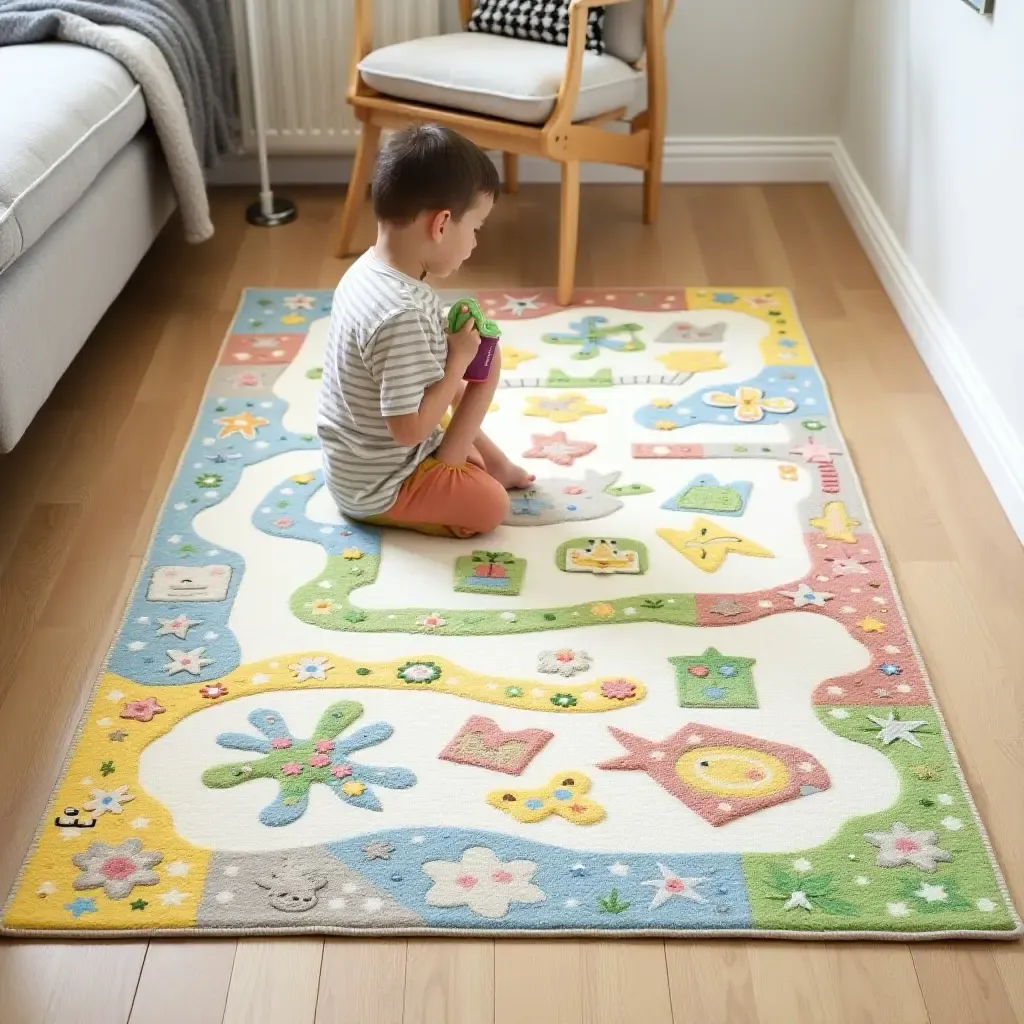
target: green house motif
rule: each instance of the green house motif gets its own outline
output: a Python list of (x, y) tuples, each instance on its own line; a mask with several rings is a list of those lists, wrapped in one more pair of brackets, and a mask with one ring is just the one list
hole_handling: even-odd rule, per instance
[(675, 669), (678, 702), (680, 707), (693, 708), (755, 708), (759, 707), (752, 671), (756, 659), (721, 654), (716, 648), (709, 647), (701, 655), (679, 656), (668, 659)]

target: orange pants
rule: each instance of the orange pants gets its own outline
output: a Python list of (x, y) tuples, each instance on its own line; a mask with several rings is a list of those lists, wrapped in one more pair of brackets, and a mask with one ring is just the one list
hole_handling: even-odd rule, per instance
[(470, 462), (458, 468), (444, 463), (429, 455), (403, 483), (395, 503), (386, 513), (367, 517), (366, 521), (373, 524), (407, 529), (426, 534), (464, 538), (492, 531), (505, 519), (509, 510), (509, 497), (503, 486), (480, 467)]

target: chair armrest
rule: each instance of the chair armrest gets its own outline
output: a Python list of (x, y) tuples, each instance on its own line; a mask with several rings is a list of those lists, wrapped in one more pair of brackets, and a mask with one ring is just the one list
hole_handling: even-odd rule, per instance
[(628, 2), (632, 0), (571, 0), (569, 11), (570, 24), (565, 71), (554, 108), (544, 128), (546, 145), (551, 156), (564, 143), (566, 130), (571, 126), (573, 114), (577, 104), (582, 71), (582, 63), (586, 41), (588, 12), (590, 8)]

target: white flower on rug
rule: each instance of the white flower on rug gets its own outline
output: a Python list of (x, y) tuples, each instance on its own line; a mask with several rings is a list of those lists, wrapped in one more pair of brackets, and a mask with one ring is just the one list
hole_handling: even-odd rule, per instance
[(295, 674), (295, 681), (300, 682), (311, 679), (325, 680), (327, 672), (333, 668), (326, 656), (316, 656), (307, 658), (299, 662), (289, 665), (290, 670)]
[(923, 883), (918, 889), (914, 891), (914, 895), (927, 903), (944, 902), (950, 897), (945, 886), (937, 884)]
[(558, 674), (568, 678), (577, 673), (583, 673), (591, 668), (591, 659), (587, 651), (576, 651), (569, 649), (543, 650), (538, 657), (538, 671), (547, 674)]
[(283, 305), (291, 311), (313, 309), (315, 304), (315, 297), (301, 293), (294, 295), (285, 297), (281, 300)]
[(127, 785), (123, 785), (109, 792), (98, 789), (92, 789), (92, 798), (82, 804), (83, 808), (92, 812), (94, 818), (98, 818), (107, 813), (121, 814), (123, 809), (123, 804), (134, 800), (134, 796), (129, 794)]
[(938, 862), (950, 862), (953, 858), (951, 854), (937, 846), (937, 834), (933, 831), (913, 832), (901, 822), (895, 822), (889, 831), (866, 833), (863, 839), (880, 850), (875, 861), (879, 867), (898, 867), (909, 864), (922, 871), (935, 872)]
[(890, 915), (894, 917), (900, 918), (908, 916), (911, 912), (911, 911), (904, 902), (887, 903), (887, 910)]
[(106, 896), (111, 899), (124, 899), (136, 885), (154, 885), (160, 882), (159, 876), (150, 869), (164, 858), (161, 852), (145, 851), (141, 840), (131, 837), (115, 847), (100, 842), (92, 843), (86, 852), (74, 854), (70, 860), (82, 871), (72, 883), (73, 888), (80, 891), (102, 887)]
[(523, 860), (502, 862), (490, 848), (474, 847), (465, 851), (460, 861), (431, 861), (423, 864), (423, 870), (435, 883), (426, 893), (425, 900), (428, 905), (436, 907), (456, 907), (465, 905), (476, 915), (492, 919), (506, 917), (512, 903), (537, 903), (545, 900), (545, 893), (530, 881), (539, 867), (535, 862)]

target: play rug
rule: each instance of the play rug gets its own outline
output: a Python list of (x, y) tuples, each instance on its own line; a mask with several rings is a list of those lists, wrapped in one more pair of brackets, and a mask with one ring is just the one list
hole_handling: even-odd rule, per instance
[(573, 309), (557, 308), (548, 293), (483, 292), (480, 303), (504, 328), (502, 383), (485, 427), (538, 477), (536, 487), (513, 496), (507, 523), (492, 535), (462, 542), (342, 522), (323, 487), (314, 422), (331, 293), (248, 290), (214, 371), (194, 431), (160, 515), (149, 553), (49, 807), (2, 918), (7, 932), (62, 935), (315, 933), (552, 935), (611, 933), (907, 938), (1014, 935), (1020, 928), (916, 652), (827, 394), (787, 292), (776, 289), (581, 292)]

